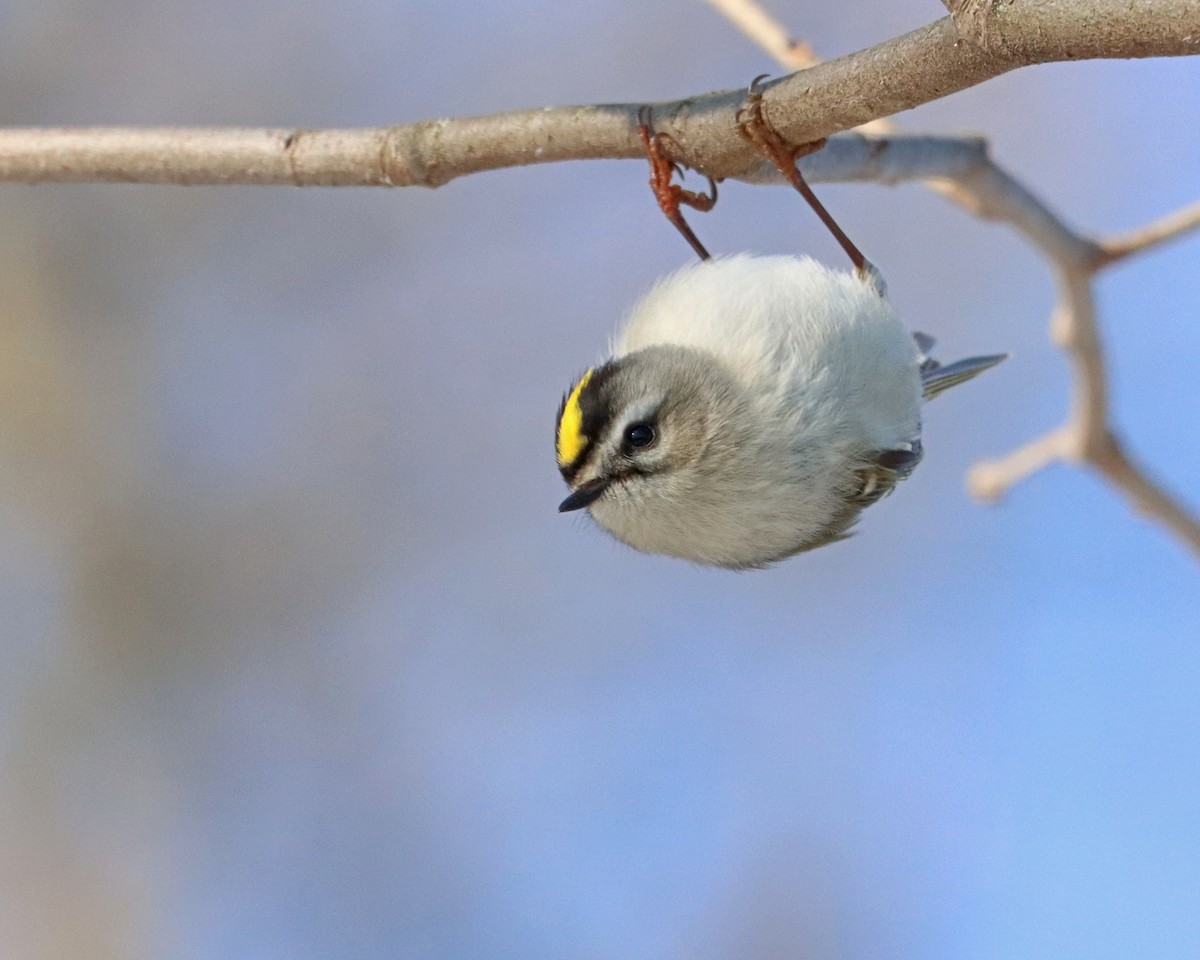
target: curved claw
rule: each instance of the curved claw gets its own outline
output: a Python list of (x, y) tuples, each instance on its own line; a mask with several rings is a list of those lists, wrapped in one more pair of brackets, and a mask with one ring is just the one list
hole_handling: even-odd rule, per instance
[(754, 136), (750, 128), (763, 126), (765, 122), (762, 111), (762, 101), (764, 90), (762, 81), (771, 75), (763, 73), (754, 78), (747, 89), (747, 95), (743, 105), (736, 111), (735, 120), (741, 136), (761, 147), (760, 141), (762, 136)]
[[(717, 200), (718, 194), (717, 182), (709, 174), (704, 174), (709, 186), (708, 194), (686, 190), (680, 187), (670, 186), (671, 190), (678, 191), (675, 195), (679, 202), (703, 211), (711, 209)], [(678, 161), (671, 161), (670, 168), (681, 182), (685, 180), (688, 168)], [(651, 135), (659, 144), (675, 146), (675, 142), (669, 134), (663, 133), (655, 133)]]

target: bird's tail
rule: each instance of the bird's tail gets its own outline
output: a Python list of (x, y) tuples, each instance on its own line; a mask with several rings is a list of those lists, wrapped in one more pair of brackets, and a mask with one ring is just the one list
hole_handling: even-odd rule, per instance
[(919, 360), (924, 399), (928, 401), (951, 387), (967, 381), (1007, 359), (1008, 354), (991, 355), (964, 359), (951, 364), (943, 365), (929, 355), (935, 344), (934, 338), (922, 333), (913, 333), (920, 353)]

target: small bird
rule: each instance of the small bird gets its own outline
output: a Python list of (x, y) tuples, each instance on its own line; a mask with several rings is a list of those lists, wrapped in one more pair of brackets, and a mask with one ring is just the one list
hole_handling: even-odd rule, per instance
[(639, 127), (652, 167), (651, 183), (661, 206), (702, 259), (661, 280), (632, 310), (609, 359), (581, 376), (564, 397), (557, 420), (556, 462), (571, 491), (559, 508), (563, 512), (587, 508), (596, 522), (633, 548), (728, 568), (756, 568), (843, 539), (864, 508), (880, 500), (922, 460), (920, 404), (1002, 361), (1006, 355), (975, 357), (944, 366), (931, 358), (932, 338), (908, 332), (885, 297), (881, 278), (812, 195), (795, 164), (799, 151), (784, 144), (762, 118), (760, 89), (756, 80), (738, 124), (809, 201), (852, 257), (856, 273), (833, 270), (808, 257), (739, 255), (712, 259), (679, 215), (679, 203), (708, 210), (716, 196), (692, 194), (670, 183), (674, 165), (665, 156), (666, 135), (650, 133), (648, 111)]

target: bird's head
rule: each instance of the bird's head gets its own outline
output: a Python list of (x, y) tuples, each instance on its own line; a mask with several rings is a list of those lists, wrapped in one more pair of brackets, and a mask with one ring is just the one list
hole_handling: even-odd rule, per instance
[(585, 373), (565, 396), (557, 419), (556, 446), (558, 466), (571, 491), (558, 508), (565, 512), (597, 506), (650, 505), (655, 499), (683, 495), (698, 464), (709, 450), (714, 424), (723, 396), (730, 392), (728, 378), (708, 357), (687, 348), (655, 346), (612, 360)]

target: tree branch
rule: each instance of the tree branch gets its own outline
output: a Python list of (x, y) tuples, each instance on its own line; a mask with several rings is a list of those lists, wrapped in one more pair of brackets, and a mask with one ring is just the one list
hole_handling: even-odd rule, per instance
[[(260, 184), (316, 186), (438, 186), (462, 175), (506, 167), (567, 160), (641, 157), (636, 103), (548, 108), (453, 120), (435, 119), (402, 126), (343, 130), (167, 129), (12, 129), (0, 131), (0, 180), (30, 183), (87, 181), (189, 184)], [(995, 22), (1003, 43), (965, 43), (950, 16), (868, 49), (817, 65), (768, 85), (764, 104), (773, 125), (792, 143), (806, 143), (943, 97), (1024, 65), (1085, 58), (1189, 55), (1200, 52), (1200, 0), (1091, 0), (1049, 5), (1033, 0), (1009, 0), (1001, 13), (987, 8), (987, 24)], [(715, 178), (762, 178), (762, 157), (739, 136), (733, 117), (745, 94), (737, 89), (654, 105), (658, 127), (672, 135), (681, 162)]]
[[(1031, 62), (1046, 62), (1042, 58), (1048, 50), (1066, 51), (1067, 56), (1055, 59), (1084, 59), (1100, 57), (1141, 57), (1162, 55), (1154, 52), (1177, 41), (1195, 45), (1194, 20), (1197, 8), (1191, 2), (1130, 2), (1126, 0), (1089, 0), (1085, 3), (1049, 3), (1044, 0), (944, 0), (959, 36), (973, 46), (984, 51)], [(1181, 26), (1192, 34), (1179, 33)]]

